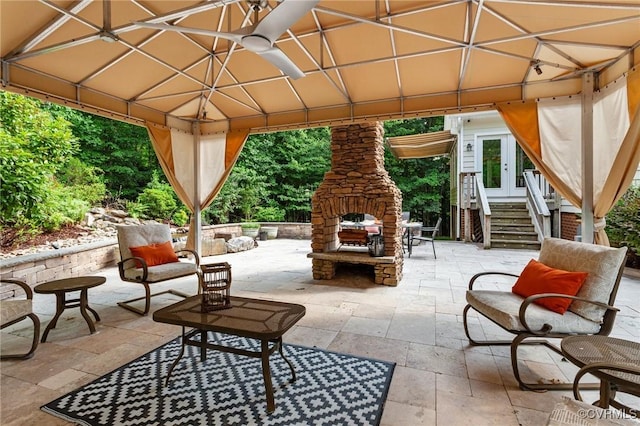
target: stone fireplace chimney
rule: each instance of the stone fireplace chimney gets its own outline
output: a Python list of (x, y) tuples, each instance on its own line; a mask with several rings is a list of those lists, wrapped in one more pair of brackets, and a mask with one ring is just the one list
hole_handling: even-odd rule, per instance
[[(402, 198), (401, 193), (384, 168), (383, 126), (379, 121), (332, 128), (332, 166), (312, 198), (312, 243), (313, 275), (314, 279), (330, 279), (334, 276), (337, 263), (361, 263), (374, 265), (375, 283), (396, 286), (401, 279), (403, 262), (401, 214), (402, 206)], [(369, 214), (382, 221), (382, 230), (384, 242), (384, 257), (370, 257), (366, 254), (360, 258), (348, 257), (337, 250), (339, 245), (338, 234), (341, 217), (350, 213)]]

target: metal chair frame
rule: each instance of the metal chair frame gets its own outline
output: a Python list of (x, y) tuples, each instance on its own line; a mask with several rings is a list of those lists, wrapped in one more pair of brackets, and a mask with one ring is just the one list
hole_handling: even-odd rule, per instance
[[(578, 333), (555, 333), (549, 324), (545, 324), (540, 330), (533, 330), (526, 321), (526, 311), (529, 305), (538, 299), (549, 297), (559, 297), (582, 301), (606, 308), (599, 331), (593, 335), (609, 335), (613, 327), (616, 315), (619, 309), (613, 306), (616, 297), (624, 266), (624, 262), (620, 267), (607, 304), (602, 303), (579, 297), (562, 294), (546, 293), (534, 295), (524, 299), (519, 310), (519, 320), (526, 330), (514, 330), (506, 329), (491, 318), (474, 309), (478, 313), (493, 322), (504, 330), (515, 335), (514, 340), (491, 340), (479, 341), (472, 338), (469, 331), (468, 322), (468, 311), (474, 307), (467, 303), (463, 311), (463, 323), (465, 334), (472, 346), (510, 346), (512, 370), (520, 388), (524, 390), (540, 391), (545, 390), (573, 390), (573, 383), (532, 383), (526, 382), (521, 378), (518, 365), (518, 347), (522, 345), (541, 344), (563, 356), (561, 349), (547, 340), (547, 338), (563, 338)], [(477, 279), (487, 275), (498, 275), (516, 277), (520, 275), (501, 272), (482, 272), (473, 276), (470, 280), (468, 290), (471, 291)], [(579, 385), (583, 389), (599, 389), (600, 384), (594, 383)]]
[[(119, 306), (143, 316), (147, 316), (150, 310), (151, 297), (166, 294), (171, 294), (185, 298), (191, 296), (187, 294), (174, 289), (170, 289), (151, 294), (150, 284), (171, 280), (195, 274), (191, 273), (172, 276), (166, 279), (157, 281), (150, 281), (148, 278), (148, 267), (144, 259), (137, 257), (130, 257), (117, 263), (120, 277), (123, 281), (139, 283), (143, 285), (145, 292), (144, 296), (116, 303)], [(124, 271), (126, 262), (138, 261), (142, 264), (143, 274), (137, 279), (131, 279), (126, 277)], [(176, 254), (183, 252), (188, 252), (194, 256), (196, 264), (196, 268), (199, 268), (199, 256), (194, 250), (186, 249), (176, 251)], [(131, 303), (145, 299), (145, 306), (143, 310), (131, 305)], [(201, 290), (198, 286), (198, 292)]]
[[(33, 339), (30, 350), (24, 354), (18, 354), (4, 355), (0, 356), (1, 360), (10, 359), (27, 359), (32, 357), (38, 346), (40, 335), (40, 322), (39, 318), (34, 312), (30, 313), (15, 319), (0, 326), (0, 330), (17, 323), (27, 318), (27, 317), (31, 319), (34, 325)], [(0, 279), (0, 284), (13, 284), (19, 286), (25, 293), (27, 299), (32, 300), (33, 298), (33, 290), (23, 281), (15, 279)], [(11, 303), (8, 299), (6, 303)]]
[[(434, 255), (434, 259), (437, 258), (436, 253), (434, 240), (438, 233), (442, 222), (442, 218), (440, 217), (437, 222), (435, 226), (431, 227), (421, 227), (421, 236), (413, 236), (410, 240), (417, 240), (422, 241), (431, 242)], [(422, 233), (426, 233), (430, 233), (430, 236), (423, 236)]]
[[(154, 267), (149, 267), (143, 258), (131, 256), (126, 252), (121, 239), (119, 230), (118, 239), (120, 254), (122, 259), (117, 263), (119, 274), (122, 281), (142, 284), (145, 292), (144, 296), (131, 299), (116, 303), (121, 307), (140, 315), (146, 316), (150, 310), (151, 298), (163, 294), (171, 294), (185, 298), (191, 296), (182, 292), (171, 289), (151, 294), (150, 284), (153, 284), (192, 275), (198, 275), (200, 270), (200, 258), (196, 251), (189, 249), (182, 249), (174, 251), (178, 255), (181, 253), (187, 253), (193, 256), (195, 260), (195, 271), (186, 273), (183, 271), (162, 279), (155, 280), (151, 280), (149, 276), (149, 269)], [(125, 271), (131, 267), (132, 262), (138, 262), (141, 266), (141, 274), (134, 277), (127, 277)], [(131, 305), (131, 303), (136, 302), (144, 299), (145, 303), (144, 310)], [(200, 287), (198, 284), (198, 295), (200, 292)], [(143, 227), (146, 225), (139, 225)]]

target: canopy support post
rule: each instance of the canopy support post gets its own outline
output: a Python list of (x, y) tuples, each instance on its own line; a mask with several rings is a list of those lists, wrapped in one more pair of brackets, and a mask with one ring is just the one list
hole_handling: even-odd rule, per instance
[(581, 143), (582, 195), (582, 241), (586, 243), (594, 243), (594, 217), (593, 192), (594, 188), (593, 175), (593, 100), (594, 82), (595, 76), (594, 72), (585, 72), (582, 77), (582, 88), (581, 103), (582, 107), (581, 122), (581, 129), (582, 139)]
[(193, 213), (194, 217), (193, 224), (195, 226), (194, 239), (195, 237), (194, 248), (197, 253), (201, 254), (202, 240), (201, 202), (200, 195), (200, 176), (201, 162), (200, 145), (201, 139), (200, 126), (200, 122), (196, 120), (193, 124), (194, 152), (194, 165), (193, 163), (194, 181), (193, 208)]

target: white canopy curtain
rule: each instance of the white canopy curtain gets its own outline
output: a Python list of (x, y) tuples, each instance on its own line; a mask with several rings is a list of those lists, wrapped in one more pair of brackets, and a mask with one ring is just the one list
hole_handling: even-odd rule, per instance
[[(594, 92), (593, 103), (593, 206), (595, 242), (602, 245), (610, 245), (605, 230), (605, 216), (629, 187), (640, 160), (640, 70), (633, 70), (599, 91)], [(497, 104), (498, 110), (523, 149), (539, 170), (561, 195), (577, 207), (582, 206), (582, 167), (581, 154), (582, 136), (581, 123), (582, 105), (580, 97), (565, 97), (538, 100), (514, 104)]]
[[(160, 164), (166, 176), (179, 198), (192, 213), (186, 247), (192, 249), (196, 249), (196, 234), (199, 222), (196, 218), (196, 214), (207, 207), (213, 200), (226, 180), (241, 151), (249, 133), (249, 129), (235, 130), (222, 134), (200, 135), (198, 139), (192, 134), (179, 130), (166, 128), (147, 123), (147, 129)], [(199, 139), (199, 153), (196, 147), (196, 143)]]

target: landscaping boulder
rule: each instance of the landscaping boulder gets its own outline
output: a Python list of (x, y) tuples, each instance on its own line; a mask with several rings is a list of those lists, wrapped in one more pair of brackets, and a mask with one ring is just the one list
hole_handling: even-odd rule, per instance
[(226, 242), (227, 252), (232, 253), (249, 250), (255, 247), (255, 242), (253, 238), (245, 236), (240, 236), (231, 239)]

